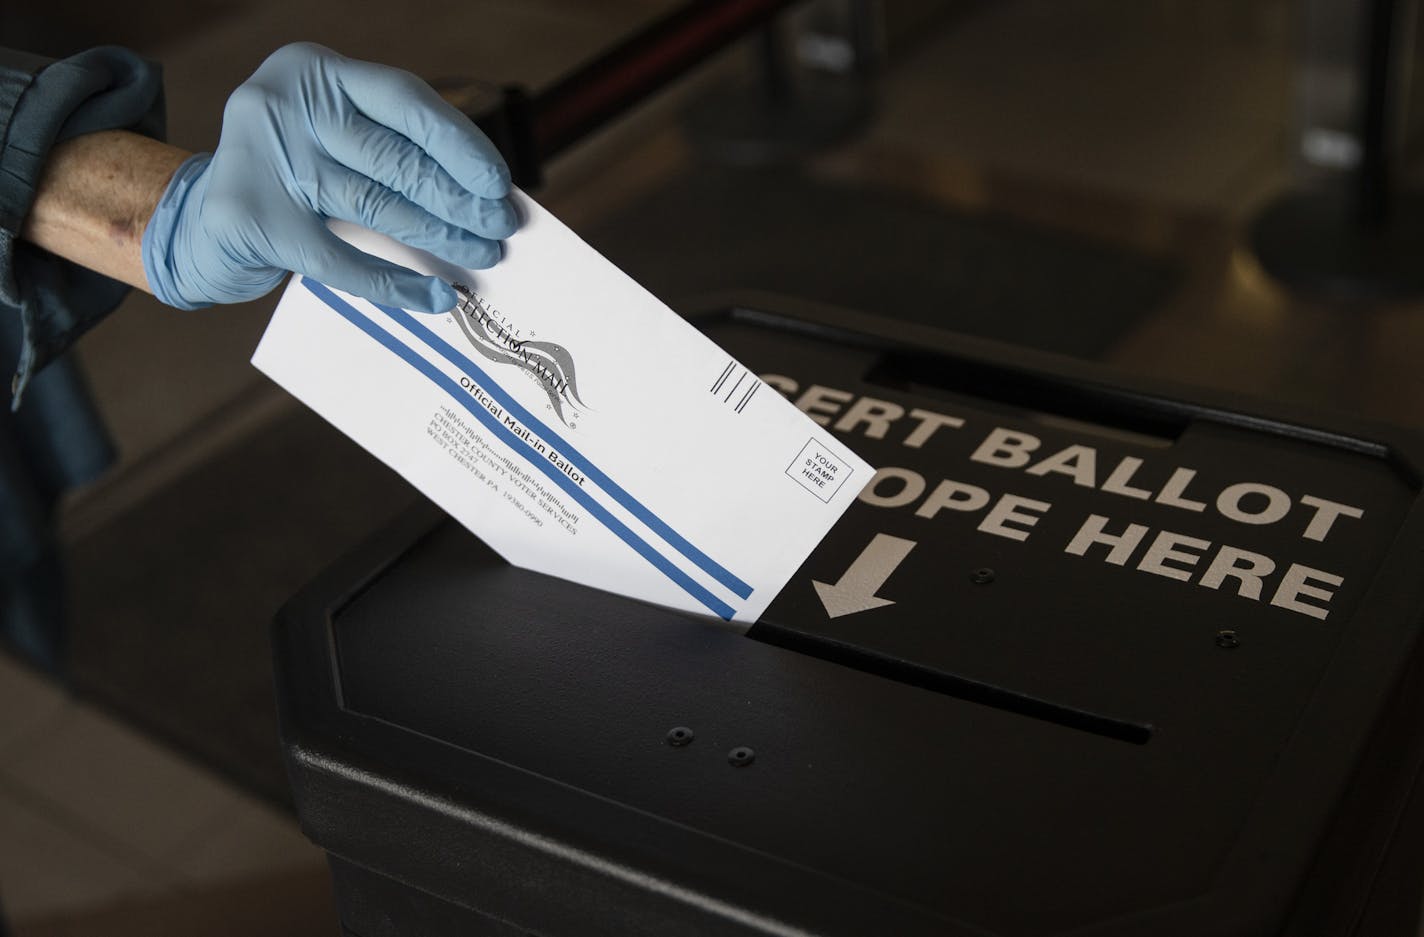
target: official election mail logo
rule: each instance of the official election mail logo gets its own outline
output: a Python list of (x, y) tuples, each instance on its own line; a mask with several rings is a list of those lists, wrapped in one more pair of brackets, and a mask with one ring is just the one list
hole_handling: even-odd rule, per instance
[(581, 415), (586, 406), (579, 395), (573, 358), (564, 346), (523, 336), (519, 328), (481, 297), (463, 284), (453, 283), (460, 299), (453, 314), (454, 319), (475, 351), (490, 361), (515, 367), (535, 381), (546, 395), (550, 406), (564, 425), (574, 429), (573, 419)]

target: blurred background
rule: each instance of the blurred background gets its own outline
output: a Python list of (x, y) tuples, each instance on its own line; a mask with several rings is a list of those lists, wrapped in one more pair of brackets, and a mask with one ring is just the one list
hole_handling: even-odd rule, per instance
[[(1417, 296), (1418, 264), (1323, 282), (1309, 252), (1357, 237), (1355, 216), (1291, 215), (1292, 197), (1350, 188), (1370, 160), (1383, 161), (1394, 207), (1420, 177), (1419, 27), (1412, 4), (1398, 4), (1389, 28), (1389, 81), (1377, 140), (1361, 120), (1368, 92), (1369, 3), (1341, 0), (824, 0), (798, 4), (769, 31), (738, 43), (544, 166), (535, 193), (553, 212), (676, 309), (691, 309), (710, 293), (753, 290), (818, 301), (1107, 363), (1129, 372), (1388, 423), (1424, 428), (1424, 301)], [(336, 932), (322, 856), (299, 834), (289, 812), (272, 699), (268, 630), (275, 609), (315, 573), (415, 503), (415, 492), (252, 370), (248, 363), (277, 295), (246, 305), (180, 313), (136, 294), (80, 344), (79, 357), (121, 456), (110, 473), (64, 502), (58, 524), (71, 586), (65, 665), (55, 679), (0, 653), (0, 894), (21, 935), (307, 934)], [(417, 72), (467, 108), (484, 107), (511, 83), (536, 91), (680, 4), (655, 0), (415, 0), (407, 3), (202, 0), (57, 1), (0, 6), (0, 44), (56, 56), (113, 42), (164, 63), (171, 142), (196, 151), (216, 144), (224, 99), (275, 47), (301, 38)], [(1404, 252), (1424, 261), (1424, 243), (1402, 222)], [(1314, 241), (1295, 246), (1290, 233), (1319, 222)]]

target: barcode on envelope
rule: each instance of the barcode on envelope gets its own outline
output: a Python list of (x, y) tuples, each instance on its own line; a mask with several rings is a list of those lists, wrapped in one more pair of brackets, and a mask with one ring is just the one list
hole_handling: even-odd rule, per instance
[(734, 360), (730, 360), (722, 370), (711, 386), (710, 392), (724, 403), (731, 405), (735, 413), (741, 413), (756, 394), (762, 382)]

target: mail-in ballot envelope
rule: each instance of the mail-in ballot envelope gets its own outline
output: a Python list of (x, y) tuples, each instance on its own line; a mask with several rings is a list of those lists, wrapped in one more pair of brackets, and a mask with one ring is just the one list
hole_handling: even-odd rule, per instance
[(514, 564), (650, 602), (742, 623), (753, 623), (872, 476), (866, 463), (581, 240), (532, 200), (517, 191), (513, 197), (525, 220), (496, 267), (481, 272), (458, 269), (353, 225), (333, 228), (358, 247), (454, 283), (462, 300), (445, 314), (422, 314), (373, 303), (303, 277), (293, 277), (252, 360), (257, 367), (401, 475)]

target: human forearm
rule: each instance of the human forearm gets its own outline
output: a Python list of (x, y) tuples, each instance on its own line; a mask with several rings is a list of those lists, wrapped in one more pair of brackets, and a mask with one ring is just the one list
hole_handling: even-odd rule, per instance
[(426, 312), (449, 310), (458, 298), (447, 281), (365, 254), (329, 229), (331, 219), (356, 223), (465, 268), (486, 268), (501, 258), (501, 244), (519, 225), (509, 196), (510, 174), (496, 148), (473, 123), (416, 76), (387, 66), (351, 59), (314, 44), (297, 43), (278, 50), (230, 97), (224, 110), (223, 129), (216, 151), (195, 156), (138, 135), (111, 131), (77, 137), (51, 149), (21, 236), (76, 263), (154, 293), (162, 302), (180, 309), (251, 300), (270, 292), (292, 271), (371, 300)]
[(182, 150), (129, 131), (106, 131), (78, 136), (55, 146), (48, 156), (33, 204), (20, 234), (23, 238), (59, 256), (129, 284), (152, 292), (143, 268), (141, 245), (144, 229), (176, 168), (191, 154)]

